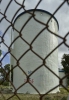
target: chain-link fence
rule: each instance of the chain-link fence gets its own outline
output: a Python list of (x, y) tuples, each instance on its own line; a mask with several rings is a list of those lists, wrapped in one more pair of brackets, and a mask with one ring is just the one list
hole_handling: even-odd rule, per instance
[[(41, 100), (48, 94), (57, 88), (61, 85), (66, 91), (69, 92), (69, 91), (67, 87), (63, 85), (63, 81), (69, 74), (65, 75), (63, 78), (60, 78), (59, 75), (56, 72), (55, 66), (53, 70), (48, 66), (47, 59), (50, 57), (51, 57), (52, 54), (53, 54), (54, 52), (56, 52), (57, 49), (58, 49), (60, 46), (64, 44), (66, 47), (69, 48), (69, 45), (67, 44), (67, 39), (66, 39), (69, 34), (69, 32), (68, 33), (66, 33), (66, 35), (63, 37), (60, 34), (58, 35), (56, 31), (54, 32), (54, 31), (52, 31), (53, 29), (52, 28), (54, 27), (51, 27), (51, 29), (49, 27), (51, 23), (49, 23), (53, 21), (53, 19), (56, 21), (54, 23), (57, 23), (55, 24), (55, 27), (58, 27), (58, 23), (54, 16), (66, 2), (68, 7), (69, 6), (69, 1), (68, 0), (63, 0), (63, 2), (58, 7), (57, 9), (56, 8), (53, 14), (50, 14), (51, 13), (45, 12), (43, 10), (37, 10), (38, 6), (40, 5), (43, 0), (39, 0), (35, 7), (33, 10), (26, 10), (26, 8), (25, 8), (25, 2), (26, 2), (26, 0), (22, 0), (22, 3), (20, 3), (17, 0), (9, 0), (4, 12), (3, 12), (0, 10), (0, 15), (1, 17), (0, 17), (1, 19), (0, 20), (1, 23), (0, 24), (3, 25), (2, 23), (4, 20), (10, 24), (8, 25), (7, 26), (5, 25), (6, 26), (6, 29), (4, 29), (4, 33), (3, 34), (0, 33), (0, 39), (1, 41), (0, 41), (0, 49), (3, 44), (8, 50), (3, 57), (1, 57), (1, 59), (0, 59), (0, 67), (5, 76), (5, 77), (0, 83), (1, 86), (2, 86), (6, 81), (9, 82), (9, 86), (13, 88), (12, 92), (9, 91), (10, 93), (8, 93), (6, 94), (4, 93), (5, 91), (2, 91), (3, 88), (1, 87), (1, 90), (0, 90), (0, 96), (2, 96), (4, 100), (10, 100), (10, 99), (13, 99), (13, 100), (24, 100), (25, 99), (24, 96), (23, 97), (21, 97), (23, 95), (21, 94), (21, 96), (20, 96), (20, 94), (18, 93), (19, 89), (21, 89), (21, 88), (25, 87), (26, 84), (28, 83), (28, 84), (30, 84), (31, 87), (37, 92), (38, 96), (36, 95), (37, 96), (37, 100), (38, 100), (38, 98)], [(40, 68), (42, 70), (41, 68), (46, 68), (44, 70), (46, 69), (47, 71), (46, 72), (48, 72), (49, 71), (50, 77), (52, 75), (52, 77), (54, 77), (55, 78), (56, 77), (58, 80), (59, 81), (59, 84), (54, 85), (54, 87), (53, 86), (50, 88), (43, 93), (40, 92), (42, 90), (38, 89), (38, 87), (37, 87), (33, 84), (34, 81), (31, 77), (37, 72), (37, 74), (40, 72)], [(62, 42), (61, 43), (57, 44), (57, 42), (56, 42), (56, 45), (55, 48), (52, 48), (51, 46), (50, 48), (52, 48), (52, 49), (48, 52), (47, 51), (43, 51), (43, 52), (47, 52), (46, 55), (44, 54), (44, 57), (42, 57), (40, 50), (41, 48), (38, 47), (41, 46), (41, 45), (38, 45), (35, 47), (35, 45), (33, 45), (36, 42), (36, 44), (38, 44), (38, 42), (40, 42), (40, 44), (41, 44), (42, 41), (40, 40), (40, 41), (37, 41), (38, 37), (40, 37), (41, 35), (44, 34), (43, 32), (50, 32), (48, 34), (49, 35), (49, 38), (47, 37), (47, 34), (45, 38), (48, 40), (49, 38), (52, 39), (50, 38), (50, 33), (52, 36), (55, 36), (56, 38), (58, 38), (62, 40)], [(23, 59), (28, 52), (32, 52), (32, 55), (34, 55), (39, 58), (38, 59), (37, 58), (33, 59), (33, 58), (31, 58), (31, 61), (28, 62), (33, 64), (31, 64), (27, 66), (32, 66), (32, 67), (34, 66), (35, 68), (33, 68), (33, 71), (31, 71), (31, 69), (30, 69), (30, 71), (28, 71), (28, 75), (26, 71), (24, 68), (22, 68), (22, 64), (24, 64), (25, 65), (25, 61), (27, 63), (30, 58), (29, 57), (31, 56), (31, 57), (34, 57), (34, 56), (31, 56), (31, 54), (29, 54), (30, 56), (28, 57), (28, 55), (26, 59), (24, 62), (23, 62)], [(12, 17), (11, 22), (8, 17), (10, 15), (6, 16), (6, 13), (7, 13), (8, 9), (10, 8), (11, 4), (13, 8), (13, 5), (12, 4), (13, 4), (13, 1), (14, 1), (14, 3), (19, 6), (19, 9), (17, 9), (17, 11), (15, 12), (15, 14), (13, 14), (13, 17)], [(2, 62), (7, 55), (7, 54), (10, 54), (10, 56), (12, 60), (11, 61), (9, 72), (7, 73), (6, 69), (3, 67), (3, 63)], [(13, 37), (11, 36), (11, 38), (10, 38), (12, 42), (11, 43), (9, 46), (6, 43), (4, 39), (5, 35), (7, 34), (7, 32), (10, 32), (9, 34), (11, 33), (11, 31), (9, 31), (9, 29), (11, 30), (11, 29), (14, 29), (12, 30), (13, 32), (12, 32), (14, 34), (14, 33), (18, 35), (16, 35), (14, 36), (14, 39), (11, 39)], [(23, 36), (24, 32), (26, 33), (25, 31), (29, 32), (29, 30), (32, 30), (34, 36), (31, 42), (31, 41), (31, 38), (28, 36), (28, 34), (27, 35), (26, 38), (23, 37), (24, 35)], [(39, 11), (41, 15), (41, 16), (45, 16), (41, 14), (45, 14), (45, 13), (48, 14), (49, 17), (48, 18), (46, 22), (46, 23), (44, 21), (42, 21), (42, 19), (40, 19), (40, 15), (38, 16)], [(26, 16), (23, 17), (23, 18), (26, 18), (24, 19), (23, 20), (21, 19), (21, 21), (18, 18), (22, 18), (20, 17), (22, 15), (21, 14), (17, 17), (18, 14), (20, 13), (20, 11), (25, 13), (21, 13), (25, 15), (26, 14)], [(19, 77), (20, 74), (21, 74), (21, 76), (20, 77), (22, 78), (24, 76), (25, 79), (24, 79), (24, 81), (22, 79), (21, 82), (24, 82), (21, 84), (17, 82), (20, 81), (18, 77)], [(37, 22), (37, 24), (35, 24), (35, 27), (33, 26), (34, 27), (34, 29), (30, 29), (30, 28), (28, 28), (29, 27), (29, 25), (31, 26), (31, 28), (32, 28), (32, 25)], [(30, 48), (26, 49), (22, 52), (23, 49), (27, 45)], [(22, 46), (22, 42), (25, 43), (26, 45), (25, 44), (23, 48), (20, 47)], [(35, 60), (37, 59), (37, 60), (39, 59), (41, 60), (41, 62), (39, 61), (39, 62), (35, 62)], [(37, 67), (34, 66), (35, 64), (34, 63), (39, 63), (40, 62), (40, 64), (37, 64), (38, 65)], [(0, 6), (2, 2), (4, 2), (4, 0), (0, 0)], [(15, 25), (17, 23), (18, 26), (19, 21), (20, 21), (20, 23), (18, 27)], [(29, 100), (35, 100), (35, 97), (33, 97), (33, 98), (31, 97), (32, 99)], [(22, 59), (22, 61), (23, 63), (22, 64), (20, 64), (20, 61)], [(16, 95), (17, 99), (13, 99), (13, 97), (15, 97)], [(21, 54), (19, 53), (19, 50), (21, 50), (20, 52), (23, 53)], [(18, 73), (18, 70), (21, 70), (21, 72)], [(22, 41), (20, 42), (21, 45), (18, 44), (19, 43), (19, 41)], [(16, 22), (17, 21), (17, 19), (19, 20), (18, 23)], [(17, 84), (20, 84), (17, 88)], [(26, 94), (30, 95), (26, 91)], [(40, 31), (39, 28), (37, 28), (38, 26), (40, 27)], [(22, 25), (21, 22), (23, 23), (24, 22), (24, 24)], [(16, 46), (18, 44), (18, 49)], [(33, 63), (32, 59), (34, 60), (34, 63)], [(33, 24), (30, 24), (30, 22), (33, 23)], [(55, 41), (57, 40), (54, 37)], [(15, 48), (15, 50), (14, 49), (12, 50), (12, 48)], [(49, 47), (47, 47), (47, 44), (46, 45), (47, 48), (49, 48)], [(35, 93), (31, 93), (31, 94), (35, 94)], [(29, 1), (29, 3), (32, 3)], [(19, 29), (19, 26), (20, 26), (20, 29)], [(39, 30), (39, 31), (36, 31), (36, 30)], [(34, 50), (34, 48), (37, 48)], [(57, 53), (54, 54), (57, 55)], [(15, 80), (18, 80), (15, 82)], [(51, 83), (51, 84), (54, 84), (54, 83)], [(45, 84), (45, 87), (46, 87), (46, 84)], [(34, 90), (31, 90), (31, 92)], [(58, 96), (55, 94), (55, 96)], [(50, 98), (47, 98), (47, 100)], [(27, 28), (26, 26), (28, 26)], [(25, 30), (25, 28), (27, 29)], [(30, 43), (29, 41), (31, 41)], [(50, 45), (49, 43), (48, 45)], [(36, 51), (38, 51), (37, 53)], [(18, 56), (20, 54), (20, 56)], [(24, 66), (25, 68), (26, 66)], [(18, 73), (18, 75), (16, 75)], [(45, 75), (44, 77), (46, 77)], [(33, 19), (33, 20), (30, 20)], [(38, 50), (35, 50), (38, 49)], [(39, 54), (40, 51), (40, 54)], [(52, 61), (55, 62), (55, 61)], [(18, 68), (18, 69), (15, 69)], [(7, 89), (10, 90), (10, 89)], [(10, 14), (10, 12), (9, 13)], [(34, 20), (34, 22), (33, 21)], [(35, 29), (35, 31), (34, 30)], [(29, 40), (28, 39), (29, 38)], [(43, 47), (44, 48), (44, 46)], [(27, 59), (28, 58), (28, 60)], [(14, 64), (13, 63), (14, 62)], [(40, 81), (40, 79), (39, 80)]]

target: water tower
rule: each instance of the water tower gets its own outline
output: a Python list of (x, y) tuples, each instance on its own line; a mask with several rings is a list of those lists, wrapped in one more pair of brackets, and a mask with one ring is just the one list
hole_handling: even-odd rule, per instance
[[(19, 64), (19, 65), (26, 73), (28, 75), (34, 71), (34, 70), (40, 66), (42, 67), (36, 71), (30, 78), (30, 81), (32, 85), (36, 87), (41, 94), (43, 94), (45, 93), (59, 84), (59, 81), (57, 77), (52, 73), (43, 65), (42, 66), (43, 62), (42, 59), (43, 59), (58, 45), (58, 41), (56, 36), (52, 34), (46, 29), (43, 31), (41, 33), (33, 42), (33, 40), (42, 29), (45, 28), (45, 25), (41, 24), (38, 22), (39, 21), (43, 22), (42, 23), (46, 24), (48, 20), (51, 16), (52, 15), (48, 12), (43, 10), (37, 9), (35, 12), (35, 19), (32, 16), (32, 18), (31, 18), (31, 14), (29, 13), (33, 13), (33, 8), (32, 10), (28, 10), (28, 12), (24, 12), (19, 15), (15, 20), (14, 23), (14, 27), (17, 28), (13, 31), (14, 39), (12, 40), (16, 39), (16, 41), (14, 43), (14, 47), (11, 52), (18, 60), (20, 57)], [(26, 82), (26, 76), (18, 66), (13, 70), (13, 83), (16, 89), (24, 83)], [(58, 75), (58, 50), (55, 50), (46, 60), (46, 65), (54, 72)], [(17, 93), (27, 93), (27, 92), (31, 94), (37, 94), (37, 93), (33, 87), (28, 83), (22, 87), (19, 89), (18, 89)], [(58, 34), (58, 23), (55, 17), (53, 17), (50, 21), (48, 25), (50, 30), (57, 34)], [(11, 64), (14, 66), (16, 66), (16, 61), (12, 56), (11, 58)], [(17, 30), (19, 31), (21, 30), (21, 35), (22, 33), (22, 38), (18, 37), (19, 35), (20, 34), (15, 30)], [(59, 88), (57, 88), (53, 90), (52, 93), (55, 93), (59, 91)], [(22, 26), (24, 26), (27, 20), (28, 22), (22, 31)], [(29, 44), (31, 44), (32, 48), (32, 50), (30, 50), (30, 48)], [(20, 58), (22, 54), (23, 56), (24, 57)], [(37, 21), (35, 20), (36, 19), (39, 20)], [(29, 22), (28, 19), (30, 18)], [(38, 54), (39, 56), (39, 57), (37, 56)]]

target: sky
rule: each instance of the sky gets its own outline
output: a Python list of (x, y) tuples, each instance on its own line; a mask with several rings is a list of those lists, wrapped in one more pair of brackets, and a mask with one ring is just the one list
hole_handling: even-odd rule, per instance
[[(69, 7), (67, 3), (67, 1), (55, 15), (56, 19), (58, 20), (59, 26), (59, 30), (58, 32), (60, 36), (64, 37), (67, 32), (68, 34), (69, 30)], [(57, 8), (64, 0), (42, 0), (42, 1), (38, 7), (38, 9), (42, 9), (51, 12), (49, 13), (53, 13)], [(15, 0), (13, 0), (13, 1), (9, 7), (9, 8), (6, 13), (7, 18), (11, 21), (12, 18), (14, 14), (20, 6), (15, 3)], [(63, 46), (59, 47), (58, 52), (58, 57), (59, 65), (57, 65), (61, 68), (62, 68), (61, 64), (61, 60), (62, 56), (64, 53), (68, 54), (69, 52), (69, 50), (65, 45), (61, 45)], [(36, 5), (39, 0), (25, 0), (25, 4), (24, 2), (25, 8), (26, 10), (30, 9), (34, 9)], [(5, 19), (1, 22), (0, 27), (0, 35), (2, 35), (6, 29), (9, 25), (9, 24)], [(6, 44), (9, 46), (11, 42), (10, 39), (11, 41), (11, 33), (10, 35), (11, 31), (11, 27), (7, 32), (4, 38)], [(8, 4), (10, 0), (2, 0), (0, 7), (2, 13), (4, 13), (5, 10), (7, 5)], [(6, 46), (2, 43), (1, 46), (2, 52), (2, 56), (0, 58), (1, 59), (7, 51), (8, 50)], [(8, 63), (10, 63), (10, 55), (8, 54), (3, 61), (3, 66)], [(21, 4), (23, 0), (16, 0), (17, 2)], [(67, 37), (67, 44), (69, 44), (69, 39), (68, 39), (69, 37)], [(23, 13), (23, 9), (22, 9), (17, 15), (21, 13), (22, 11)], [(58, 39), (59, 44), (62, 40)], [(3, 17), (0, 13), (0, 19)]]

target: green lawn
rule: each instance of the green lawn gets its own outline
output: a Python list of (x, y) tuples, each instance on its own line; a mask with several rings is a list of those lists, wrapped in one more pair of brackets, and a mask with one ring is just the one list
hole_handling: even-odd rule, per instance
[[(17, 96), (14, 96), (14, 94), (13, 93), (7, 93), (7, 94), (6, 93), (0, 94), (0, 100), (41, 100), (39, 99), (39, 95), (32, 95), (32, 94), (17, 94)], [(49, 94), (44, 97), (42, 100), (67, 100), (67, 97), (69, 93), (65, 90), (63, 88), (61, 88), (59, 93), (56, 93), (56, 94)], [(8, 86), (0, 86), (0, 89), (9, 89), (9, 87)], [(19, 97), (20, 99), (17, 98)], [(10, 97), (12, 97), (11, 99)], [(17, 96), (19, 96), (17, 97)], [(9, 98), (9, 99), (8, 99)]]

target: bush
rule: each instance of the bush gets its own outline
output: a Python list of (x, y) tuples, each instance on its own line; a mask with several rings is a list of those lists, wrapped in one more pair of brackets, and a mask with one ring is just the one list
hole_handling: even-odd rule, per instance
[(2, 81), (1, 79), (0, 82), (0, 86), (2, 82)]
[(51, 97), (45, 97), (45, 100), (52, 100)]
[(3, 80), (0, 80), (0, 85), (9, 86), (9, 82), (5, 81), (3, 83)]
[(4, 86), (9, 86), (9, 82), (6, 81), (4, 82), (3, 83)]
[(66, 99), (68, 98), (64, 97), (60, 100), (68, 100)]

